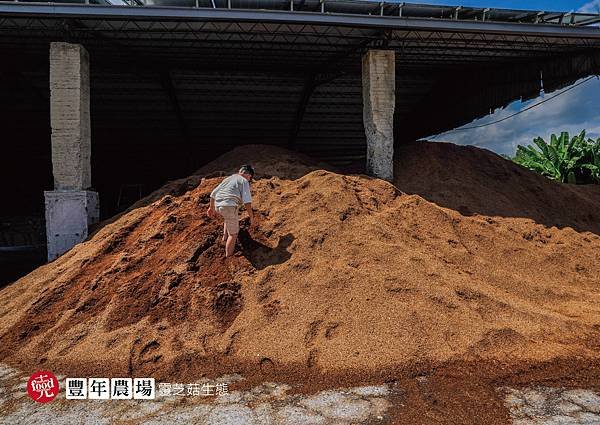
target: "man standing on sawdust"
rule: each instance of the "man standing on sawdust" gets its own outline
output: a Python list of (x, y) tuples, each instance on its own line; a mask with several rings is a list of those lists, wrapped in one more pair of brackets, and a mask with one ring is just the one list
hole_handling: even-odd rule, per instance
[(225, 248), (227, 258), (233, 255), (237, 238), (239, 231), (239, 208), (243, 204), (249, 216), (250, 222), (250, 226), (254, 227), (255, 221), (251, 201), (250, 181), (254, 178), (254, 170), (251, 165), (243, 165), (237, 173), (226, 178), (211, 192), (210, 199), (210, 204), (206, 214), (211, 218), (219, 214), (224, 218), (223, 239), (226, 243)]

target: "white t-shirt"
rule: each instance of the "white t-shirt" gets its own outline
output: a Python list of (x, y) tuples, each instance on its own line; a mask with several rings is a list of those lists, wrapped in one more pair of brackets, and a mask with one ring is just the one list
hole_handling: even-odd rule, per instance
[(238, 174), (234, 174), (224, 179), (211, 193), (211, 197), (215, 199), (215, 207), (226, 206), (241, 206), (242, 204), (251, 203), (252, 201), (249, 182), (245, 178)]

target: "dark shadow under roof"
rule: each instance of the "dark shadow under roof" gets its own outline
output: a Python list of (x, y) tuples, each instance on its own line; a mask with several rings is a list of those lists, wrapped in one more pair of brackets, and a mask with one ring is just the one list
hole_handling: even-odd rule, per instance
[(396, 54), (396, 142), (401, 143), (462, 125), (514, 100), (538, 96), (542, 82), (546, 94), (591, 74), (600, 74), (600, 29), (592, 25), (598, 15), (489, 9), (465, 8), (357, 1), (311, 0), (276, 1), (220, 0), (193, 0), (165, 0), (162, 6), (120, 6), (84, 4), (0, 2), (0, 122), (7, 142), (17, 138), (21, 143), (2, 146), (19, 155), (26, 153), (39, 166), (47, 164), (44, 180), (49, 174), (50, 129), (49, 124), (48, 51), (50, 41), (82, 43), (90, 53), (92, 134), (95, 185), (125, 177), (163, 181), (168, 177), (182, 176), (237, 144), (264, 143), (289, 146), (340, 165), (364, 160), (365, 140), (362, 122), (361, 55), (369, 48), (393, 49)]

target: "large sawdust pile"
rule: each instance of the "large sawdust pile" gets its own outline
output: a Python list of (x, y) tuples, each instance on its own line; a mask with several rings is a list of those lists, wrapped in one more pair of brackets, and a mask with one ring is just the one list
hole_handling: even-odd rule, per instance
[(503, 160), (492, 152), (471, 146), (460, 146), (448, 143), (418, 142), (401, 146), (396, 149), (395, 174), (397, 187), (406, 193), (417, 194), (441, 206), (455, 210), (464, 215), (479, 215), (527, 218), (550, 227), (570, 227), (580, 231), (589, 231), (600, 235), (600, 185), (581, 185), (555, 184), (539, 174), (531, 172), (509, 161)]
[[(145, 206), (167, 195), (181, 195), (192, 189), (196, 188), (202, 179), (207, 177), (226, 176), (236, 172), (242, 164), (251, 163), (256, 171), (256, 178), (269, 178), (275, 176), (287, 179), (296, 179), (312, 171), (319, 169), (326, 169), (335, 172), (335, 168), (328, 164), (316, 161), (308, 156), (275, 146), (250, 144), (238, 147), (220, 156), (213, 161), (205, 165), (188, 177), (170, 181), (144, 198), (138, 201), (125, 211), (126, 213), (140, 207)], [(103, 223), (111, 222), (124, 215), (121, 213)]]
[[(237, 371), (247, 376), (277, 374), (341, 376), (355, 373), (370, 379), (417, 368), (460, 362), (511, 365), (537, 364), (558, 359), (597, 360), (600, 355), (600, 240), (597, 220), (600, 191), (566, 187), (539, 177), (489, 153), (470, 148), (423, 144), (423, 151), (401, 159), (398, 184), (408, 195), (386, 182), (364, 176), (346, 176), (315, 168), (304, 159), (289, 176), (273, 151), (268, 159), (280, 176), (258, 179), (252, 186), (261, 224), (255, 233), (241, 232), (241, 254), (224, 261), (219, 222), (205, 217), (210, 192), (221, 178), (197, 178), (196, 186), (164, 191), (155, 201), (132, 210), (99, 230), (91, 239), (0, 291), (0, 359), (29, 370), (45, 364), (60, 372), (106, 376), (132, 375), (171, 379)], [(257, 146), (229, 164), (223, 157), (205, 168), (208, 173), (265, 158)], [(549, 227), (560, 218), (562, 227)]]

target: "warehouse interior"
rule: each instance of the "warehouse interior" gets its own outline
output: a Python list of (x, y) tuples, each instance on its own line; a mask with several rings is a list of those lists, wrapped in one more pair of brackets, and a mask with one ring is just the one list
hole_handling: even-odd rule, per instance
[[(177, 18), (87, 14), (82, 9), (49, 16), (43, 10), (25, 15), (2, 9), (0, 49), (0, 125), (3, 130), (0, 163), (3, 205), (2, 216), (43, 223), (45, 191), (53, 188), (50, 134), (49, 44), (55, 40), (81, 44), (89, 52), (92, 186), (99, 194), (101, 219), (112, 216), (168, 180), (186, 176), (223, 153), (241, 144), (268, 144), (291, 148), (351, 171), (363, 171), (366, 145), (362, 114), (361, 57), (368, 48), (395, 51), (395, 88), (394, 140), (396, 145), (460, 126), (514, 100), (536, 97), (542, 88), (548, 93), (600, 70), (600, 30), (583, 26), (564, 27), (554, 23), (515, 23), (516, 15), (499, 16), (483, 25), (474, 14), (478, 26), (436, 27), (428, 20), (422, 28), (405, 28), (389, 24), (373, 26), (360, 23), (288, 22), (201, 19), (193, 15)], [(6, 245), (42, 244), (44, 226), (39, 224), (39, 238), (21, 235), (2, 242)], [(286, 14), (302, 13), (302, 6), (297, 4)], [(468, 15), (450, 22), (465, 24)], [(390, 7), (382, 15), (398, 13)]]

